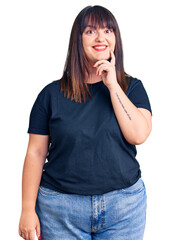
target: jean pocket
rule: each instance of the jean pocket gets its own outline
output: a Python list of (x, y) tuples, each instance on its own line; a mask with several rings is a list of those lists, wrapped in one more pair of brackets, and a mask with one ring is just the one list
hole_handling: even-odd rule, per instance
[(55, 196), (61, 194), (62, 194), (62, 193), (55, 190), (53, 190), (48, 188), (42, 187), (44, 186), (39, 186), (39, 191), (42, 195), (49, 196)]
[(139, 178), (139, 179), (136, 183), (131, 186), (126, 188), (120, 189), (121, 192), (124, 193), (128, 194), (140, 192), (141, 190), (145, 189), (145, 186), (143, 181), (142, 178)]

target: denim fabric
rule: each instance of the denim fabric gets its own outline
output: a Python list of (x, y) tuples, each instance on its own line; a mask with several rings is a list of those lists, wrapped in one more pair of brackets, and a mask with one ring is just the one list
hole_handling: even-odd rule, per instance
[(100, 195), (91, 195), (87, 196), (83, 195), (61, 193), (41, 186), (39, 188), (36, 204), (36, 211), (40, 221), (41, 229), (41, 240), (117, 240), (142, 240), (144, 234), (146, 219), (146, 215), (147, 199), (145, 185), (141, 177), (137, 182), (130, 187), (113, 191)]

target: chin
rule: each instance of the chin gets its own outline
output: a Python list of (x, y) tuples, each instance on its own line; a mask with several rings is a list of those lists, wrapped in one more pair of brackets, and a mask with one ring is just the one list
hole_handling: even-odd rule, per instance
[(110, 56), (98, 56), (100, 57), (89, 60), (91, 63), (94, 63), (100, 60), (110, 60)]
[(96, 61), (101, 60), (108, 60), (110, 58), (108, 57), (101, 57)]

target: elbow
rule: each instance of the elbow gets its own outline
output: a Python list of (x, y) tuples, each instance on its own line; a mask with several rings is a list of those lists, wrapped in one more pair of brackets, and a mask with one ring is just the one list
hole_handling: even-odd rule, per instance
[(128, 135), (126, 138), (127, 142), (128, 142), (133, 145), (139, 145), (145, 142), (148, 137), (150, 134), (152, 130), (152, 127), (151, 127), (146, 130), (148, 131), (142, 131), (142, 128), (140, 132), (137, 132), (133, 134), (130, 134), (128, 138)]
[(138, 139), (135, 143), (135, 145), (140, 145), (146, 141), (147, 137), (146, 138)]
[(148, 128), (148, 129), (145, 133), (145, 131), (142, 133), (141, 133), (140, 137), (137, 137), (135, 143), (135, 145), (139, 145), (145, 142), (149, 136), (152, 130), (152, 127)]

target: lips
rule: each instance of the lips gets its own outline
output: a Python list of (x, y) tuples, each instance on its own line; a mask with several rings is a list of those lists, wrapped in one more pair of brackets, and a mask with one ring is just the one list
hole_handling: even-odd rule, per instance
[(97, 45), (93, 46), (94, 50), (98, 51), (102, 51), (106, 50), (108, 46), (103, 44), (104, 45)]
[(97, 45), (92, 46), (94, 47), (107, 47), (107, 45), (105, 44), (99, 44)]
[(108, 46), (103, 44), (101, 45), (94, 45), (93, 48), (96, 47), (106, 47)]

